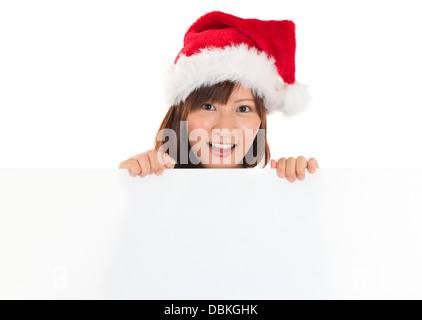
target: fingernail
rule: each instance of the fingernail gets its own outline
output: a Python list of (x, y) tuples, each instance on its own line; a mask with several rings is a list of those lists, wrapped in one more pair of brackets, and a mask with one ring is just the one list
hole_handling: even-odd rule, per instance
[(280, 177), (283, 178), (285, 177), (285, 175), (283, 171), (280, 172)]
[(157, 170), (156, 173), (156, 175), (160, 175), (165, 171), (161, 169), (162, 170)]
[(316, 172), (315, 171), (315, 170), (312, 166), (309, 171), (312, 173)]
[(305, 177), (303, 175), (299, 175), (299, 179), (303, 179)]

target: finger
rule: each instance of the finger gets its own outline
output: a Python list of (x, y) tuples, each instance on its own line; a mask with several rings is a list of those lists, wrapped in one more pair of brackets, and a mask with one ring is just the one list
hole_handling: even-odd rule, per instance
[(149, 174), (153, 174), (154, 173), (158, 170), (163, 168), (164, 166), (165, 165), (161, 164), (159, 160), (161, 156), (158, 152), (153, 149), (147, 151), (146, 154), (148, 158), (150, 166), (150, 169)]
[(272, 158), (270, 164), (271, 162), (271, 168), (276, 168), (277, 166), (277, 161), (273, 159)]
[(128, 159), (121, 163), (119, 167), (121, 169), (128, 169), (131, 176), (134, 177), (140, 173), (141, 172), (141, 168), (137, 160), (135, 159)]
[(139, 174), (141, 178), (145, 177), (150, 171), (150, 163), (147, 155), (144, 155), (138, 159), (138, 162), (141, 168), (141, 170), (140, 174)]
[(277, 169), (277, 173), (280, 178), (284, 178), (286, 175), (286, 158), (280, 158), (276, 165)]
[(164, 168), (165, 170), (167, 167), (167, 161), (170, 159), (164, 155), (169, 155), (166, 153), (163, 154), (161, 151), (158, 151), (157, 154), (158, 166), (158, 170), (154, 171), (157, 176), (161, 176), (164, 172)]
[(164, 169), (159, 169), (161, 170), (158, 170), (154, 173), (158, 176), (159, 176), (163, 174), (164, 173)]
[(296, 180), (296, 159), (292, 157), (291, 157), (287, 159), (286, 166), (286, 176), (288, 180), (288, 181), (293, 182)]
[(307, 161), (305, 157), (301, 156), (299, 156), (296, 161), (296, 175), (300, 181), (305, 179), (305, 171), (307, 167)]
[(163, 153), (160, 149), (158, 152), (157, 150), (157, 160), (159, 165), (159, 169), (165, 169), (166, 167), (166, 161), (165, 154), (167, 153)]
[(164, 155), (164, 160), (166, 164), (166, 168), (172, 169), (172, 167), (173, 169), (176, 163), (176, 161), (166, 153)]
[(319, 166), (317, 160), (314, 158), (310, 158), (308, 161), (308, 170), (310, 173), (314, 173)]

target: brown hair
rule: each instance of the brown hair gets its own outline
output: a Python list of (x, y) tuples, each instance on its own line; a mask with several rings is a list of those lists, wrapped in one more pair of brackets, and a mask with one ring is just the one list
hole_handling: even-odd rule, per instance
[[(202, 86), (193, 91), (185, 100), (178, 105), (171, 106), (163, 120), (157, 133), (154, 143), (154, 148), (157, 152), (161, 146), (169, 141), (170, 137), (166, 136), (164, 142), (160, 134), (161, 130), (166, 129), (172, 129), (176, 134), (176, 140), (172, 139), (171, 144), (176, 144), (177, 153), (175, 158), (171, 153), (170, 156), (176, 160), (175, 168), (204, 168), (201, 163), (195, 164), (191, 162), (187, 155), (188, 164), (181, 164), (180, 122), (186, 120), (189, 113), (199, 108), (205, 103), (210, 103), (227, 104), (232, 92), (239, 83), (227, 80), (210, 86)], [(265, 157), (264, 167), (269, 162), (271, 157), (269, 147), (267, 140), (267, 128), (265, 106), (262, 98), (253, 93), (258, 114), (261, 120), (261, 124), (259, 129), (264, 129), (264, 135), (257, 134), (251, 147), (248, 152), (256, 154), (256, 160), (251, 165), (245, 161), (245, 156), (242, 161), (243, 168), (250, 168), (254, 167)], [(265, 144), (257, 142), (259, 138), (265, 140)], [(258, 146), (266, 146), (260, 150), (257, 150)], [(188, 155), (191, 148), (188, 142)], [(186, 141), (188, 141), (186, 131), (181, 134), (186, 134)], [(168, 148), (161, 152), (167, 152)]]

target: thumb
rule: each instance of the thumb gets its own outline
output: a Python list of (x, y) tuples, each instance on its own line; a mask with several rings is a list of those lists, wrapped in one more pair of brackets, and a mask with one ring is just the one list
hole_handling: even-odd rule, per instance
[(164, 155), (164, 161), (167, 168), (174, 168), (176, 161), (172, 158), (166, 153)]

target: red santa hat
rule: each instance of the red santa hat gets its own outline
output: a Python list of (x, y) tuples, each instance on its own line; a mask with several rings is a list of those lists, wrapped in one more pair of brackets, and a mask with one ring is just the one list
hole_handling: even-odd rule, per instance
[(241, 83), (244, 87), (251, 88), (255, 94), (263, 98), (268, 115), (278, 110), (288, 117), (299, 114), (308, 106), (310, 99), (307, 87), (295, 81), (295, 53), (296, 49), (295, 24), (289, 20), (278, 21), (274, 20), (265, 21), (256, 19), (244, 19), (218, 11), (213, 11), (202, 16), (189, 28), (184, 37), (184, 46), (177, 56), (173, 64), (165, 71), (162, 85), (166, 105), (171, 106), (184, 102), (191, 92), (197, 88), (206, 85), (212, 85), (222, 81), (229, 80)]

